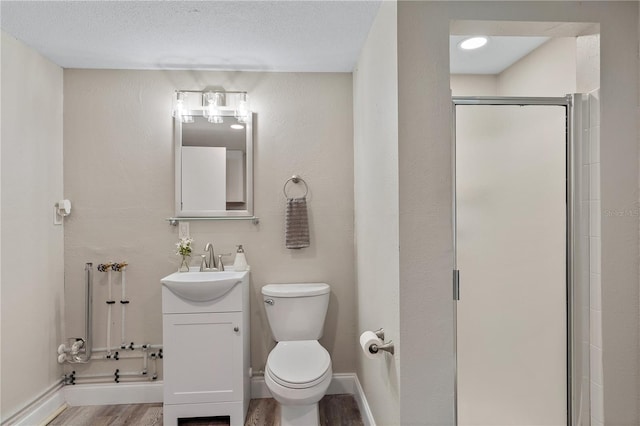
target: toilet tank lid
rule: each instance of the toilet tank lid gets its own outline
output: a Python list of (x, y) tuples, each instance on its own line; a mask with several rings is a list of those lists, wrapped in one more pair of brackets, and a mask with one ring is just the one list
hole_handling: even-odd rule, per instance
[(262, 294), (266, 296), (277, 297), (305, 297), (321, 295), (329, 293), (330, 289), (329, 285), (325, 283), (295, 283), (291, 284), (269, 284), (262, 287)]

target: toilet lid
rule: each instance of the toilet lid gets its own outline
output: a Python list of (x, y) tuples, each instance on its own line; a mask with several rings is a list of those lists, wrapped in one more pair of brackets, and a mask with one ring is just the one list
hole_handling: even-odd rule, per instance
[(291, 341), (279, 342), (268, 356), (267, 365), (269, 372), (274, 380), (284, 386), (297, 388), (302, 387), (310, 387), (322, 380), (329, 370), (331, 365), (331, 361), (329, 353), (315, 340), (307, 340), (305, 341)]

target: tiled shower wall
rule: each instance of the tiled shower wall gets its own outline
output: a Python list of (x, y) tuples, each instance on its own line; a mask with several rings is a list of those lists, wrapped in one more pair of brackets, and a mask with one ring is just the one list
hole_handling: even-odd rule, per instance
[(603, 426), (604, 417), (603, 402), (602, 324), (601, 305), (601, 235), (600, 231), (601, 215), (600, 176), (600, 100), (599, 89), (589, 92), (589, 155), (584, 159), (588, 162), (590, 180), (589, 187), (590, 224), (589, 228), (590, 266), (590, 341), (591, 419), (591, 426)]

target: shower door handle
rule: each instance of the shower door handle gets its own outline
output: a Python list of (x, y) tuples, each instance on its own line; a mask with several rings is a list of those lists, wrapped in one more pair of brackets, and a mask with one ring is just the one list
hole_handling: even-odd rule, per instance
[(453, 300), (459, 301), (460, 299), (460, 275), (459, 270), (455, 269), (453, 271)]

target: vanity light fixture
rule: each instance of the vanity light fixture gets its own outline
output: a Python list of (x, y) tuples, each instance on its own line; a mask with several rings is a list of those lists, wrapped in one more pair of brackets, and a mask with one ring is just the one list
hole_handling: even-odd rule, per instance
[(476, 36), (467, 38), (459, 43), (458, 47), (463, 50), (473, 50), (478, 49), (484, 46), (488, 43), (488, 37), (484, 36)]
[(229, 126), (231, 127), (230, 128), (234, 129), (235, 130), (239, 130), (244, 129), (244, 126), (240, 124), (233, 124)]
[[(233, 111), (233, 114), (239, 123), (247, 123), (250, 114), (247, 91), (231, 91), (217, 90), (209, 91), (177, 90), (173, 103), (173, 117), (180, 118), (183, 123), (190, 123), (194, 122), (194, 115), (198, 115), (202, 114), (209, 122), (217, 124), (223, 123), (223, 117), (227, 111)], [(187, 97), (192, 94), (198, 94), (196, 96)]]

